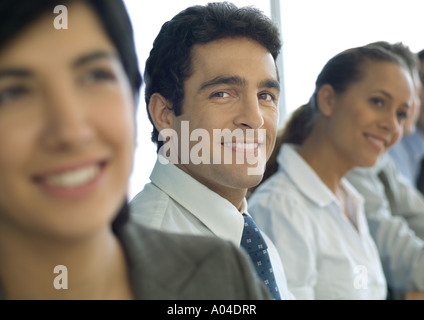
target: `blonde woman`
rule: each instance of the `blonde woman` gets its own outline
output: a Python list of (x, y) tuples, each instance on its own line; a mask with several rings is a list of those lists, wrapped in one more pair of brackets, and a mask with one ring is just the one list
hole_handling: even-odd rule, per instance
[(402, 133), (402, 126), (409, 111), (412, 98), (413, 84), (407, 68), (401, 59), (381, 47), (371, 45), (345, 50), (329, 60), (318, 77), (315, 91), (309, 103), (298, 109), (293, 115), (277, 143), (277, 170), (252, 195), (249, 202), (250, 209), (259, 226), (265, 230), (276, 245), (286, 270), (289, 289), (299, 299), (386, 299), (386, 283), (376, 246), (369, 233), (362, 197), (343, 177), (352, 169), (359, 166), (372, 166), (383, 153), (398, 140)]

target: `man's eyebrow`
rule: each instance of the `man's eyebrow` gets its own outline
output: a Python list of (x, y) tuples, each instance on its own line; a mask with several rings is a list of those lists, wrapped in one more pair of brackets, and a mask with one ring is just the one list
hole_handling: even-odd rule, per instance
[(73, 67), (76, 68), (80, 67), (84, 65), (100, 59), (118, 59), (118, 55), (115, 52), (111, 51), (95, 51), (97, 52), (90, 53), (82, 56), (74, 61), (72, 64)]
[[(213, 79), (202, 84), (199, 90), (199, 92), (213, 86), (224, 84), (236, 85), (241, 87), (247, 85), (247, 81), (244, 79), (238, 76), (221, 76)], [(262, 88), (272, 88), (277, 90), (280, 91), (280, 85), (279, 81), (270, 78), (262, 81), (259, 83), (259, 87)]]
[(210, 87), (223, 84), (227, 84), (241, 86), (245, 86), (246, 84), (246, 80), (238, 76), (219, 76), (202, 84), (199, 90), (199, 92), (204, 90)]
[(266, 79), (268, 80), (261, 81), (259, 85), (260, 88), (266, 88), (279, 90), (277, 91), (280, 92), (280, 85), (279, 81), (278, 81), (274, 79)]

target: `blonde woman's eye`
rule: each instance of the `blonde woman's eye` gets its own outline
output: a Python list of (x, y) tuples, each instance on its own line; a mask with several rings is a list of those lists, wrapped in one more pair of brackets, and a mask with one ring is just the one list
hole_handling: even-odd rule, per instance
[(371, 103), (372, 103), (377, 106), (383, 106), (384, 102), (382, 99), (378, 98), (372, 98), (370, 99)]
[(397, 111), (397, 117), (400, 119), (406, 119), (408, 116), (408, 112), (403, 111), (399, 111), (398, 113)]

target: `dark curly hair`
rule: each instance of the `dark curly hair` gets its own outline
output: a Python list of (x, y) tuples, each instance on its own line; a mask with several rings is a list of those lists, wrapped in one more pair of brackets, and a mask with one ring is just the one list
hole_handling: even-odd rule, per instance
[[(182, 103), (184, 98), (183, 85), (185, 80), (189, 78), (192, 72), (191, 57), (191, 49), (196, 44), (205, 44), (215, 40), (230, 37), (244, 37), (254, 40), (266, 48), (276, 61), (281, 49), (281, 43), (279, 30), (263, 12), (253, 7), (243, 7), (239, 8), (233, 4), (228, 2), (210, 3), (205, 6), (193, 6), (186, 9), (164, 24), (155, 40), (149, 57), (146, 62), (144, 77), (145, 81), (145, 94), (146, 106), (148, 110), (151, 96), (155, 93), (159, 93), (171, 103), (174, 114), (178, 116), (182, 114)], [(153, 125), (152, 141), (157, 144), (158, 151), (164, 142), (158, 140), (159, 134), (148, 111), (150, 121)]]

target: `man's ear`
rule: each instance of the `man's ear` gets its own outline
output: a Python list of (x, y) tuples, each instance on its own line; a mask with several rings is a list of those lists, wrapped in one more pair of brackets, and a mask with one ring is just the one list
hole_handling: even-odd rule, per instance
[(332, 113), (334, 109), (336, 100), (336, 93), (334, 89), (331, 85), (327, 84), (323, 84), (325, 85), (322, 85), (317, 94), (317, 99), (318, 107), (321, 113), (325, 116), (330, 116)]
[(154, 93), (150, 99), (148, 111), (156, 128), (160, 132), (164, 129), (173, 128), (175, 116), (171, 105), (165, 97), (158, 93)]

